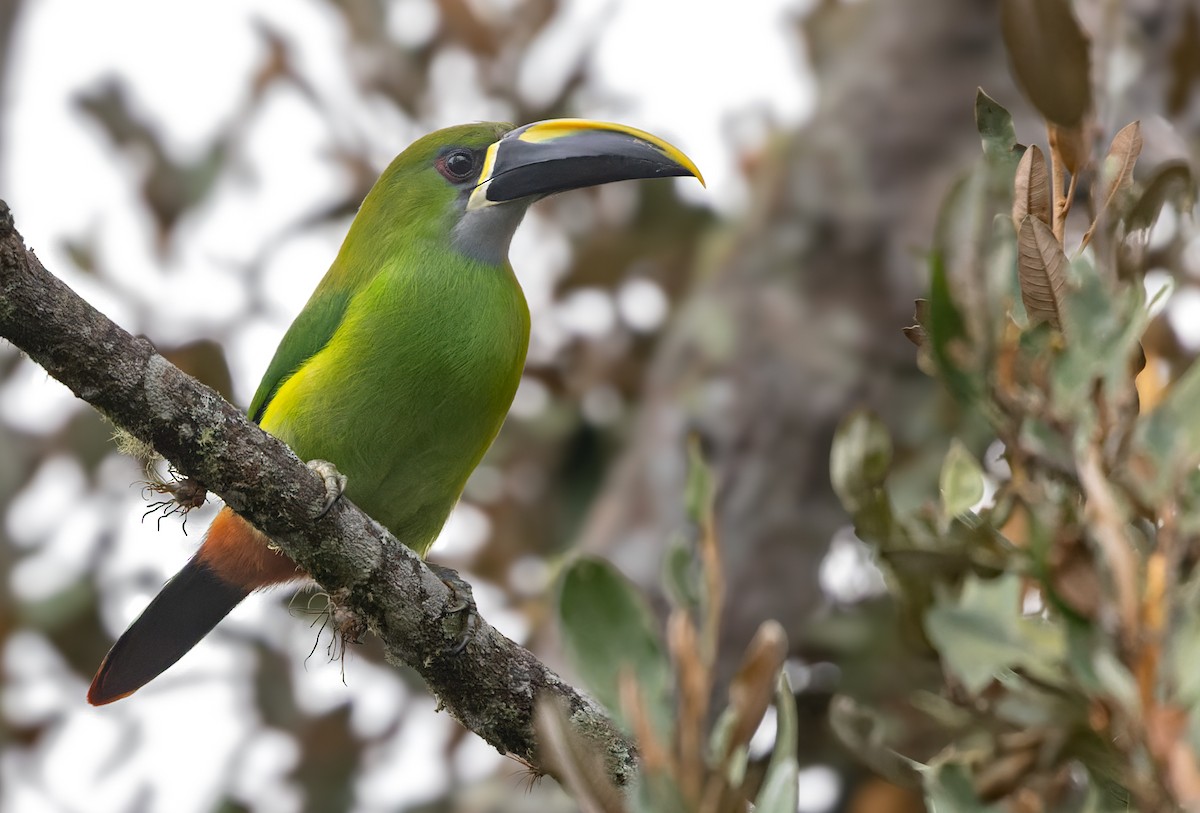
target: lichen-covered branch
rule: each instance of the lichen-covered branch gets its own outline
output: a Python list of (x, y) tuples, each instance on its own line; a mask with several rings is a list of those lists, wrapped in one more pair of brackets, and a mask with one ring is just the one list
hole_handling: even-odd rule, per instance
[(117, 426), (150, 445), (185, 475), (197, 479), (271, 537), (331, 595), (368, 625), (384, 642), (389, 659), (416, 669), (445, 708), (460, 722), (503, 753), (512, 753), (536, 767), (540, 765), (533, 734), (534, 702), (543, 694), (566, 705), (576, 723), (607, 757), (609, 773), (620, 786), (626, 784), (635, 770), (634, 750), (594, 702), (573, 689), (528, 652), (479, 619), (464, 650), (452, 653), (460, 625), (450, 624), (455, 595), (418, 557), (345, 498), (318, 519), (326, 493), (320, 479), (283, 444), (250, 422), (220, 395), (171, 365), (145, 339), (133, 337), (80, 298), (45, 269), (17, 232), (7, 204), (0, 200), (0, 333)]

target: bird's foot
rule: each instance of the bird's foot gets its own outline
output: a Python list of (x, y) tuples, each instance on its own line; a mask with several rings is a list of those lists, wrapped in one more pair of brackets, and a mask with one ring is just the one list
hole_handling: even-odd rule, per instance
[(143, 520), (152, 513), (159, 513), (158, 524), (165, 518), (177, 514), (183, 517), (182, 529), (186, 535), (187, 514), (193, 509), (203, 505), (207, 498), (207, 488), (198, 480), (191, 477), (180, 477), (172, 467), (165, 478), (151, 469), (147, 470), (148, 478), (143, 484), (143, 497), (150, 501), (153, 495), (170, 495), (166, 498), (152, 501), (148, 505), (148, 509), (143, 515)]
[(163, 488), (172, 495), (177, 504), (186, 511), (203, 505), (207, 497), (207, 488), (198, 480), (191, 477), (185, 477), (172, 483), (164, 484)]
[(451, 592), (451, 601), (443, 612), (442, 621), (444, 631), (454, 638), (454, 642), (443, 650), (445, 655), (456, 656), (464, 650), (478, 627), (478, 614), (470, 584), (463, 580), (456, 571), (450, 568), (426, 562), (426, 564), (441, 580)]
[(328, 513), (344, 493), (347, 483), (347, 477), (339, 472), (333, 464), (324, 460), (315, 459), (307, 462), (308, 467), (322, 478), (326, 493), (325, 500), (319, 512), (315, 515), (314, 519), (320, 519)]
[(334, 627), (342, 644), (361, 644), (363, 636), (367, 629), (366, 622), (345, 602), (349, 591), (338, 591), (330, 596), (328, 610), (330, 620)]

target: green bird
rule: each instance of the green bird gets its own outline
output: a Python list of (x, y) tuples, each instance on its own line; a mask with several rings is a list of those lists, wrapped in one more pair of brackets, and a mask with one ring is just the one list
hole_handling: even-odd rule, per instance
[[(248, 416), (307, 460), (330, 461), (345, 478), (345, 495), (423, 557), (434, 541), (473, 471), (500, 430), (521, 377), (531, 324), (525, 299), (507, 257), (513, 234), (531, 202), (558, 192), (622, 180), (691, 175), (704, 182), (692, 160), (660, 138), (621, 124), (561, 118), (518, 127), (499, 123), (477, 123), (439, 130), (416, 141), (392, 161), (365, 198), (332, 265), (284, 337), (251, 402)], [(269, 546), (269, 539), (226, 506), (215, 518), (199, 550), (110, 649), (91, 685), (87, 699), (94, 705), (110, 703), (134, 692), (175, 663), (252, 591), (305, 576), (290, 558)]]

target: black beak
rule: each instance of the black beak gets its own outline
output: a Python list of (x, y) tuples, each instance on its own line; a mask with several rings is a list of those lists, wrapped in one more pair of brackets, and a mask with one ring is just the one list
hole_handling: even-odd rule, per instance
[(685, 176), (694, 176), (703, 184), (703, 178), (694, 163), (676, 147), (653, 135), (624, 125), (580, 119), (554, 119), (526, 125), (511, 131), (489, 147), (479, 180), (469, 199), (468, 209), (476, 209), (521, 198), (540, 197), (568, 190), (625, 180)]

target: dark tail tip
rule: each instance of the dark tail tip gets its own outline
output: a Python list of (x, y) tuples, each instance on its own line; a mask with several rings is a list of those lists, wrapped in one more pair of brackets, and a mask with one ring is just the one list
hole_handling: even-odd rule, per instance
[(225, 582), (205, 564), (194, 558), (171, 579), (143, 612), (117, 641), (104, 659), (88, 691), (87, 700), (92, 705), (104, 705), (128, 696), (170, 667), (197, 643), (250, 592)]

